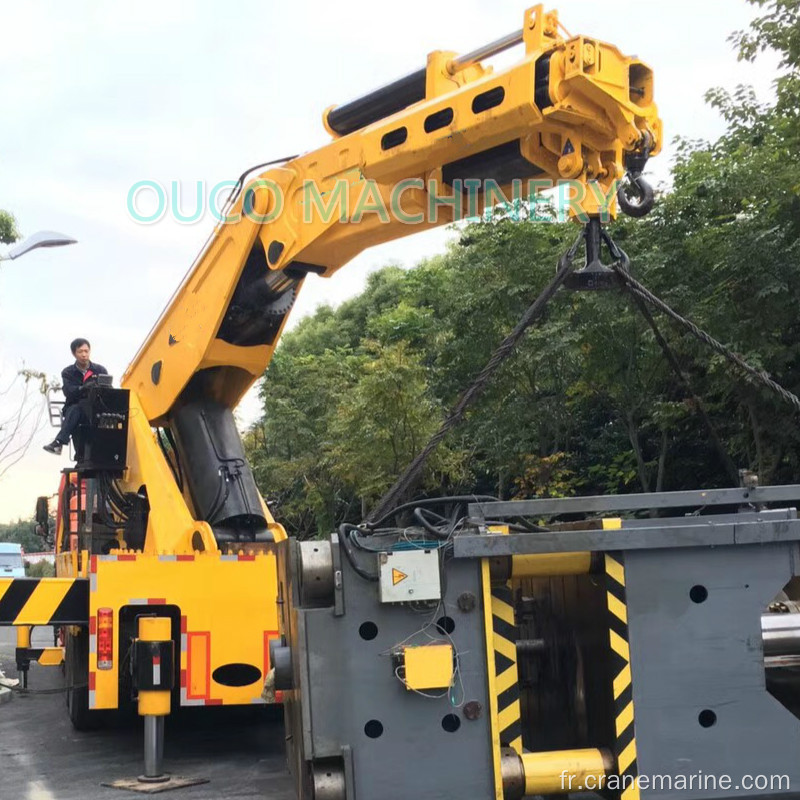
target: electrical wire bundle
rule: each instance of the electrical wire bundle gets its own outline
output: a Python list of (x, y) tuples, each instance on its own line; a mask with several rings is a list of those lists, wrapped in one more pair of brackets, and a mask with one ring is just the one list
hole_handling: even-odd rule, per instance
[[(447, 697), (451, 705), (457, 709), (464, 705), (466, 694), (460, 664), (461, 654), (449, 632), (435, 621), (443, 607), (441, 600), (436, 606), (431, 617), (426, 624), (406, 638), (380, 654), (396, 658), (403, 648), (420, 636), (425, 636), (429, 641), (417, 646), (428, 646), (448, 644), (452, 647), (454, 666), (451, 674), (450, 685), (443, 691), (437, 694), (432, 694), (409, 686), (401, 672), (403, 665), (397, 664), (394, 670), (395, 677), (401, 682), (406, 689), (428, 699), (441, 699)], [(428, 632), (431, 627), (435, 627), (436, 631), (442, 638)], [(453, 692), (457, 684), (460, 690), (458, 698)]]
[[(375, 582), (379, 581), (379, 575), (364, 569), (357, 561), (355, 550), (373, 553), (385, 552), (389, 550), (424, 549), (437, 549), (444, 554), (449, 550), (452, 554), (452, 538), (466, 523), (466, 507), (468, 503), (497, 499), (486, 495), (461, 495), (422, 499), (405, 503), (391, 510), (378, 519), (357, 525), (345, 522), (339, 526), (340, 543), (353, 570), (363, 579)], [(405, 512), (410, 512), (415, 525), (401, 527), (397, 526), (380, 527)], [(392, 537), (396, 540), (389, 546), (373, 545), (370, 540), (379, 540), (384, 537)], [(449, 513), (438, 513), (434, 508), (451, 506)]]
[[(392, 536), (402, 538), (388, 549), (396, 550), (413, 549), (439, 549), (445, 556), (452, 555), (452, 538), (460, 532), (468, 522), (466, 506), (470, 503), (498, 501), (497, 497), (489, 495), (458, 495), (415, 500), (398, 506), (374, 521), (367, 521), (359, 525), (344, 523), (339, 526), (340, 543), (350, 564), (356, 573), (366, 580), (376, 582), (380, 579), (378, 573), (370, 573), (357, 563), (354, 550), (377, 553), (387, 551), (386, 546), (373, 546), (369, 544), (370, 539)], [(496, 522), (487, 519), (484, 524), (503, 524), (513, 531), (546, 531), (546, 528), (519, 517)], [(380, 527), (402, 513), (410, 513), (415, 524), (407, 527)], [(449, 513), (439, 513), (433, 508), (452, 506)]]

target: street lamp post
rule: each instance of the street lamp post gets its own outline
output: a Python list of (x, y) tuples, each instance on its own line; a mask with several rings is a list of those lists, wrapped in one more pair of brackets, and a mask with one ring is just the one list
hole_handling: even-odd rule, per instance
[(75, 243), (77, 240), (65, 235), (51, 231), (39, 231), (8, 250), (6, 254), (0, 254), (0, 261), (13, 260), (20, 257), (33, 250), (38, 248), (63, 246)]

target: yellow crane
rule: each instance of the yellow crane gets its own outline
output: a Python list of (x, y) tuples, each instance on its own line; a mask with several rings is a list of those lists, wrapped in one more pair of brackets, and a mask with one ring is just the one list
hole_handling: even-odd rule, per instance
[[(636, 216), (649, 210), (653, 193), (640, 176), (648, 157), (658, 153), (663, 142), (651, 70), (645, 63), (594, 37), (566, 33), (556, 13), (538, 5), (525, 11), (521, 30), (467, 54), (435, 50), (419, 70), (357, 100), (325, 110), (322, 122), (331, 139), (318, 149), (272, 165), (240, 183), (213, 234), (123, 376), (120, 389), (100, 387), (90, 390), (87, 455), (62, 482), (56, 579), (24, 583), (0, 579), (0, 623), (22, 625), (53, 624), (63, 627), (72, 721), (88, 725), (97, 711), (117, 708), (130, 698), (127, 662), (140, 618), (155, 615), (170, 619), (174, 659), (175, 701), (185, 705), (258, 703), (270, 665), (269, 642), (277, 636), (275, 543), (288, 535), (259, 494), (235, 426), (233, 409), (269, 364), (294, 303), (309, 273), (328, 279), (364, 248), (481, 213), (503, 198), (532, 201), (552, 186), (577, 221), (597, 226), (616, 215), (618, 205)], [(511, 46), (521, 46), (521, 59), (496, 72), (486, 60)]]

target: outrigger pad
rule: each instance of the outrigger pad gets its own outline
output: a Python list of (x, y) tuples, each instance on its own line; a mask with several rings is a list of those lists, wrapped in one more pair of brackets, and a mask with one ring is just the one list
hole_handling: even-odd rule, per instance
[(156, 782), (142, 781), (137, 778), (121, 779), (108, 783), (101, 783), (101, 785), (106, 787), (127, 790), (148, 794), (154, 794), (171, 790), (181, 788), (208, 783), (210, 779), (204, 778), (192, 778), (177, 776), (169, 776), (168, 780)]

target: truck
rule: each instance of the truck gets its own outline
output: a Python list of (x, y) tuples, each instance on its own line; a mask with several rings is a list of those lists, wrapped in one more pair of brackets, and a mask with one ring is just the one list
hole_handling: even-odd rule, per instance
[(6, 542), (0, 542), (0, 577), (7, 578), (23, 578), (25, 575), (25, 568), (23, 558), (23, 550), (21, 544)]
[[(216, 228), (115, 388), (96, 385), (86, 391), (83, 459), (63, 472), (57, 505), (55, 540), (57, 578), (34, 581), (0, 579), (0, 624), (57, 626), (61, 633), (69, 713), (75, 728), (91, 727), (105, 713), (133, 704), (141, 691), (130, 668), (141, 620), (166, 618), (174, 654), (170, 668), (172, 706), (250, 705), (281, 700), (281, 691), (264, 692), (265, 680), (272, 674), (271, 645), (279, 636), (276, 548), (288, 536), (257, 488), (234, 419), (234, 408), (267, 368), (305, 280), (330, 279), (364, 248), (481, 213), (504, 198), (533, 198), (533, 193), (566, 181), (571, 188), (569, 214), (595, 231), (621, 209), (639, 217), (651, 207), (653, 192), (640, 175), (648, 158), (659, 153), (663, 139), (651, 70), (643, 61), (591, 36), (564, 34), (557, 15), (540, 4), (525, 11), (520, 31), (465, 54), (436, 50), (416, 72), (358, 99), (326, 110), (322, 120), (330, 141), (313, 151), (261, 165), (242, 174)], [(487, 59), (514, 46), (521, 46), (521, 60), (495, 71)]]

